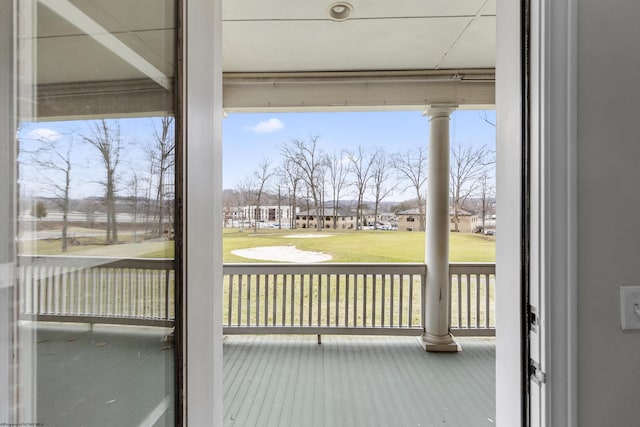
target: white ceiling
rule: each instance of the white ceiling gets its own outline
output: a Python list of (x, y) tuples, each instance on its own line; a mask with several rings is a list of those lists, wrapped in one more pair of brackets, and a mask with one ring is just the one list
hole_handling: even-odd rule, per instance
[[(337, 22), (329, 19), (328, 9), (333, 0), (223, 0), (223, 69), (225, 73), (365, 72), (454, 70), (451, 75), (474, 69), (492, 70), (495, 65), (495, 0), (349, 0), (354, 12), (348, 20)], [(175, 17), (174, 0), (39, 0), (37, 11), (37, 75), (39, 86), (144, 79), (150, 77), (161, 85), (174, 76)]]
[(286, 0), (250, 0), (240, 1), (228, 0), (223, 2), (223, 40), (224, 70), (228, 72), (266, 72), (408, 70), (495, 68), (495, 0), (350, 0), (354, 12), (349, 20), (339, 22), (329, 20), (328, 7), (335, 0), (310, 0), (306, 1)]
[[(328, 7), (334, 0), (225, 0), (223, 4), (223, 68), (225, 72), (270, 72), (457, 69), (495, 68), (495, 0), (351, 0), (354, 11), (351, 18), (342, 22), (329, 20)], [(61, 7), (59, 16), (41, 4), (38, 10), (38, 59), (41, 83), (88, 81), (142, 77), (115, 54), (104, 49), (93, 39), (68, 21), (70, 13), (65, 11), (66, 3), (76, 7), (168, 76), (173, 75), (174, 15), (170, 0), (52, 0)]]
[[(56, 8), (56, 13), (41, 0), (37, 12), (37, 50), (38, 84), (89, 82), (98, 81), (140, 79), (148, 77), (122, 58), (122, 49), (109, 50), (95, 40), (100, 34), (99, 30), (89, 35), (79, 27), (93, 22), (138, 54), (140, 61), (146, 61), (167, 77), (172, 77), (174, 73), (174, 63), (173, 56), (175, 33), (175, 16), (171, 0), (46, 0)], [(74, 16), (73, 12), (78, 12), (78, 16)]]

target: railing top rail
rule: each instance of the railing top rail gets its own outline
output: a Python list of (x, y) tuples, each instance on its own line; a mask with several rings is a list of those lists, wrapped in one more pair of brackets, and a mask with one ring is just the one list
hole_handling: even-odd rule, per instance
[(450, 266), (461, 266), (465, 267), (472, 266), (495, 266), (495, 262), (450, 262)]
[(495, 274), (496, 267), (494, 263), (450, 263), (449, 269), (451, 274), (463, 274), (467, 273), (482, 274)]
[(55, 266), (83, 269), (88, 268), (127, 268), (138, 269), (161, 270), (171, 270), (175, 268), (175, 260), (171, 258), (129, 258), (107, 257), (79, 256), (55, 255), (42, 256), (40, 255), (18, 255), (19, 265), (46, 266), (57, 267)]
[[(427, 266), (423, 263), (276, 263), (224, 263), (223, 268), (224, 274), (249, 274), (258, 271), (262, 274), (424, 274)], [(127, 268), (161, 270), (170, 270), (175, 268), (175, 260), (171, 258), (131, 258), (55, 255), (19, 255), (18, 260), (21, 265), (54, 266), (62, 266), (74, 268)], [(479, 274), (495, 274), (495, 263), (450, 263), (450, 274), (474, 273)]]
[(328, 263), (306, 264), (278, 263), (234, 263), (222, 265), (224, 274), (335, 274), (423, 274), (427, 271), (425, 264), (419, 263)]

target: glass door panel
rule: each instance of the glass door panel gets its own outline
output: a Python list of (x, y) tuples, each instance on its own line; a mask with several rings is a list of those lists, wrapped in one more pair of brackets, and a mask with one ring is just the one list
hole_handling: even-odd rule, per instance
[(3, 213), (3, 238), (13, 243), (1, 262), (13, 265), (2, 301), (14, 301), (8, 320), (15, 326), (2, 331), (0, 337), (11, 341), (20, 362), (2, 367), (14, 399), (5, 415), (16, 422), (71, 426), (175, 425), (174, 322), (176, 315), (175, 297), (180, 275), (175, 272), (176, 152), (180, 138), (176, 136), (174, 79), (176, 66), (176, 2), (172, 0), (138, 0), (134, 2), (106, 0), (41, 0), (15, 2), (9, 13), (15, 25), (5, 37), (16, 41), (10, 48), (14, 65), (5, 71), (14, 83), (10, 106), (2, 117), (14, 116), (14, 139), (3, 142), (2, 170), (11, 170), (10, 185), (5, 182), (1, 190), (14, 204), (14, 209)]

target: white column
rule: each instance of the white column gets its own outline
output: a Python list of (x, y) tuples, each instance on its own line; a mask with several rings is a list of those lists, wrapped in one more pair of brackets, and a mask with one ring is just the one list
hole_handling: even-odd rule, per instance
[(450, 150), (449, 131), (450, 114), (454, 111), (455, 106), (449, 105), (433, 105), (424, 114), (430, 116), (430, 133), (428, 167), (427, 192), (425, 260), (427, 267), (427, 281), (424, 294), (425, 302), (425, 310), (423, 314), (425, 321), (425, 332), (422, 338), (423, 345), (427, 351), (447, 352), (455, 352), (460, 351), (460, 347), (454, 340), (449, 331), (449, 321), (448, 316), (450, 292), (449, 285), (449, 154)]

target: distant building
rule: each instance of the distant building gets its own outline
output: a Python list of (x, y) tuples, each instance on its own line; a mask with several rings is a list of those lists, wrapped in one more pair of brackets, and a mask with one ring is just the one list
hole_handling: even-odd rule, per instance
[[(467, 233), (474, 233), (480, 231), (481, 225), (481, 217), (475, 213), (471, 212), (461, 209), (458, 213), (458, 232)], [(453, 210), (450, 210), (450, 231), (456, 231), (456, 226), (454, 219)]]
[(334, 216), (336, 223), (335, 229), (356, 229), (356, 212), (351, 210), (344, 209), (340, 209), (334, 212), (334, 208), (325, 208), (320, 216), (313, 210), (299, 212), (296, 216), (296, 228), (311, 228), (309, 229), (317, 228), (318, 223), (324, 215), (323, 222), (324, 229), (330, 229), (334, 228)]
[[(420, 231), (420, 213), (418, 208), (408, 210), (397, 213), (397, 228), (401, 231)], [(479, 230), (481, 226), (481, 219), (477, 214), (464, 210), (460, 210), (458, 214), (458, 231), (465, 233), (473, 233)], [(453, 210), (450, 210), (450, 231), (454, 231), (456, 227), (454, 220)]]
[[(296, 216), (296, 228), (317, 228), (318, 220), (323, 219), (323, 229), (334, 229), (334, 218), (335, 216), (335, 229), (356, 229), (357, 225), (357, 218), (356, 211), (348, 209), (338, 209), (335, 215), (333, 208), (325, 208), (320, 216), (313, 210), (299, 212)], [(365, 211), (365, 216), (362, 227), (374, 226), (374, 215)]]
[(228, 222), (236, 223), (237, 222), (247, 222), (251, 223), (255, 222), (278, 223), (289, 223), (295, 216), (299, 210), (299, 208), (286, 205), (278, 206), (262, 206), (258, 207), (254, 205), (248, 205), (250, 206), (234, 207), (228, 208), (228, 212), (224, 212)]
[(419, 209), (415, 208), (399, 212), (396, 214), (397, 224), (397, 229), (400, 231), (420, 231), (420, 214)]

